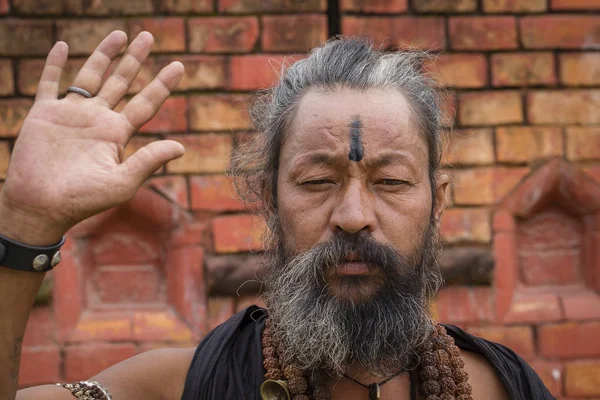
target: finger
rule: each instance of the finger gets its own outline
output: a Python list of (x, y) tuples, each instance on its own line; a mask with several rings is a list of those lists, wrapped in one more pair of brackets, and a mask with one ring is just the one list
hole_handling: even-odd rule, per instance
[(103, 101), (112, 109), (126, 94), (132, 82), (137, 75), (143, 63), (149, 55), (153, 41), (153, 36), (147, 32), (141, 32), (129, 46), (126, 52), (123, 56), (119, 64), (103, 85), (98, 94), (97, 98)]
[[(121, 31), (114, 31), (102, 40), (77, 75), (73, 83), (73, 86), (81, 88), (89, 92), (94, 95), (99, 91), (105, 74), (111, 62), (119, 53), (127, 41), (127, 35)], [(79, 99), (83, 96), (75, 93), (69, 93), (66, 97)]]
[(152, 82), (139, 93), (130, 100), (124, 108), (121, 113), (136, 130), (151, 119), (158, 111), (161, 106), (171, 92), (177, 85), (183, 77), (184, 69), (183, 64), (176, 61), (163, 68)]
[(58, 94), (60, 78), (68, 56), (68, 46), (65, 42), (59, 41), (53, 47), (48, 54), (41, 78), (38, 85), (36, 96), (36, 100), (57, 99)]
[(185, 150), (182, 144), (175, 141), (169, 140), (161, 140), (152, 142), (139, 149), (122, 163), (120, 167), (123, 173), (130, 177), (132, 185), (137, 188), (143, 184), (143, 182), (162, 166), (170, 161), (180, 157), (184, 154)]

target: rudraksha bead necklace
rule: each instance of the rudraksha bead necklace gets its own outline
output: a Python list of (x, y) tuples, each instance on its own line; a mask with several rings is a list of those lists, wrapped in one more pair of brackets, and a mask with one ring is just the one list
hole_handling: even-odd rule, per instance
[[(429, 337), (419, 349), (420, 359), (419, 371), (420, 381), (418, 393), (422, 396), (423, 400), (471, 400), (472, 389), (468, 381), (468, 376), (464, 369), (464, 362), (460, 356), (460, 350), (455, 344), (453, 338), (448, 335), (444, 327), (436, 324), (434, 329)], [(265, 380), (284, 382), (292, 400), (329, 400), (332, 396), (322, 385), (311, 387), (303, 371), (295, 364), (282, 365), (280, 359), (284, 349), (274, 333), (270, 318), (267, 318), (265, 327), (262, 334), (263, 356), (263, 363), (266, 371)], [(263, 400), (271, 400), (264, 397)]]

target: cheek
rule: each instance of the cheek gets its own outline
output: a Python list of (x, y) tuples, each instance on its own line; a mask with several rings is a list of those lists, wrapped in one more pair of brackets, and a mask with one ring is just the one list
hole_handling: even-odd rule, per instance
[(320, 205), (301, 196), (291, 193), (279, 199), (278, 210), (285, 242), (287, 247), (299, 251), (308, 250), (318, 243), (322, 236), (328, 225), (328, 214), (324, 205)]

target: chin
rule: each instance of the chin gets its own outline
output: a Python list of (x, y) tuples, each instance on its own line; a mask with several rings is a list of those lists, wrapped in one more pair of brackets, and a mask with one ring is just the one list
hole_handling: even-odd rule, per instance
[(339, 276), (333, 275), (328, 280), (327, 291), (336, 299), (353, 304), (356, 304), (370, 301), (375, 297), (384, 284), (383, 280), (379, 277), (369, 276)]

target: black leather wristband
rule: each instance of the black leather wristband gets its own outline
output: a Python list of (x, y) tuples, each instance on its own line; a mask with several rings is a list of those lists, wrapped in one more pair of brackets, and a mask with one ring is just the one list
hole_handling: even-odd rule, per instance
[(61, 260), (60, 249), (66, 240), (64, 236), (58, 244), (47, 247), (36, 247), (23, 244), (4, 237), (0, 235), (0, 266), (6, 267), (12, 269), (33, 272), (43, 272), (48, 271), (55, 267)]

